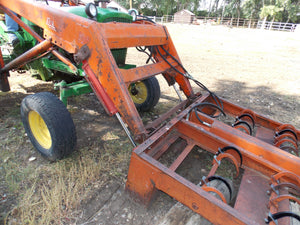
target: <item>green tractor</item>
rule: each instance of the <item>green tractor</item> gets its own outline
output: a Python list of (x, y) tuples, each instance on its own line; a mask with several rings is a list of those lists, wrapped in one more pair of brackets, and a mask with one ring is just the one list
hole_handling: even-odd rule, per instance
[[(73, 152), (76, 144), (76, 133), (74, 124), (70, 114), (66, 107), (68, 97), (84, 94), (92, 92), (92, 89), (84, 78), (83, 70), (80, 64), (75, 72), (67, 65), (50, 53), (45, 55), (41, 55), (22, 66), (19, 71), (30, 71), (31, 75), (44, 81), (51, 81), (55, 82), (55, 88), (60, 89), (60, 94), (59, 99), (54, 95), (48, 92), (43, 92), (28, 96), (23, 99), (21, 106), (21, 116), (25, 130), (33, 145), (44, 157), (51, 161), (55, 161), (63, 158)], [(86, 18), (95, 20), (100, 23), (117, 22), (131, 23), (133, 19), (131, 15), (108, 8), (100, 8), (95, 0), (95, 4), (90, 3), (85, 6), (60, 7), (58, 10), (62, 10)], [(160, 89), (158, 81), (155, 77), (151, 77), (142, 81), (130, 84), (128, 88), (130, 94), (136, 107), (140, 111), (149, 111), (156, 105), (160, 97)], [(4, 21), (0, 21), (0, 41), (3, 58), (5, 65), (33, 47), (38, 43), (37, 40), (22, 28), (13, 33), (18, 37), (19, 41), (15, 46), (8, 44), (8, 34)], [(127, 69), (134, 68), (135, 65), (126, 64), (127, 48), (113, 49), (111, 51), (117, 64), (120, 68)], [(25, 18), (20, 19), (38, 34), (42, 36), (43, 30)], [(57, 49), (61, 54), (75, 64), (73, 55), (66, 52), (62, 49)]]

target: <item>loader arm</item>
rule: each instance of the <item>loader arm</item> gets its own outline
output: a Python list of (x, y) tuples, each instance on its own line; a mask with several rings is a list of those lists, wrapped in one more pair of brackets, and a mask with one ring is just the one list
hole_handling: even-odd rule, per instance
[[(44, 29), (44, 38), (48, 40), (54, 45), (76, 55), (78, 63), (86, 60), (89, 66), (100, 82), (109, 97), (125, 121), (136, 138), (142, 140), (147, 136), (147, 132), (137, 111), (128, 91), (128, 86), (131, 82), (141, 80), (162, 73), (166, 76), (174, 77), (187, 97), (195, 96), (188, 79), (173, 71), (170, 66), (159, 57), (156, 58), (157, 63), (127, 70), (119, 69), (111, 52), (112, 49), (141, 46), (164, 46), (173, 56), (179, 60), (176, 50), (168, 33), (165, 27), (156, 24), (146, 23), (135, 23), (129, 24), (112, 22), (110, 23), (98, 23), (94, 21), (44, 5), (21, 0), (17, 0), (7, 1), (1, 0), (0, 5), (9, 9), (39, 26)], [(182, 68), (178, 68), (182, 73)]]

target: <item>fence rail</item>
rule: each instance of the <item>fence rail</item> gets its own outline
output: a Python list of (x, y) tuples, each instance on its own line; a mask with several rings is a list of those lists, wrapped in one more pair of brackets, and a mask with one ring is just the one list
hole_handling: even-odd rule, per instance
[(286, 23), (282, 22), (278, 22), (262, 21), (258, 21), (257, 26), (258, 29), (276, 30), (283, 31), (290, 31), (292, 32), (296, 30), (298, 24), (298, 30), (300, 25), (300, 24)]
[[(250, 28), (265, 29), (270, 30), (287, 31), (294, 32), (298, 26), (297, 32), (298, 31), (300, 31), (300, 24), (287, 23), (281, 22), (277, 22), (261, 21), (254, 19), (232, 18), (209, 17), (193, 17), (190, 24), (203, 25), (221, 25), (231, 27), (246, 28)], [(174, 23), (174, 16), (169, 15), (165, 15), (162, 17), (149, 17), (149, 18), (158, 23)], [(183, 18), (182, 21), (188, 21), (187, 19)], [(176, 21), (180, 23), (180, 20), (177, 19)]]

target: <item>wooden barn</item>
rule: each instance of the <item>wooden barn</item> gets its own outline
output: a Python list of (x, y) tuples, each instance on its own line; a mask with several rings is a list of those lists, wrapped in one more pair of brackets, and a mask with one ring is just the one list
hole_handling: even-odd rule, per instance
[(195, 14), (191, 12), (188, 10), (182, 9), (184, 10), (179, 11), (174, 14), (174, 22), (177, 23), (182, 23), (189, 24), (193, 23), (196, 18)]

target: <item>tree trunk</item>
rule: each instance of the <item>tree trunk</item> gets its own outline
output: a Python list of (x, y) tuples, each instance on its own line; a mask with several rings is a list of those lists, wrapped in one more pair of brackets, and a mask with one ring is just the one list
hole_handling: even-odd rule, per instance
[(209, 18), (211, 11), (211, 5), (213, 0), (210, 0), (209, 10), (208, 15)]
[[(215, 0), (215, 14), (217, 13), (218, 8), (219, 0)], [(216, 16), (217, 15), (215, 15), (215, 16)]]
[(223, 2), (223, 7), (221, 20), (221, 24), (223, 24), (223, 20), (225, 9), (225, 0)]
[(238, 20), (237, 18), (237, 27), (239, 27), (240, 11), (239, 4), (237, 7)]

